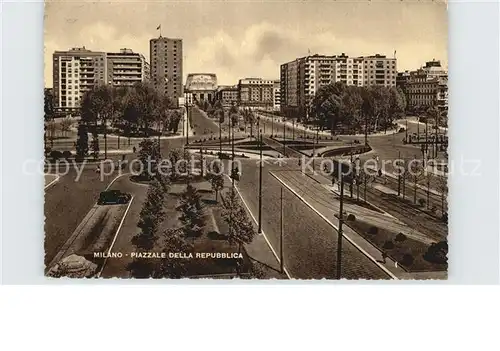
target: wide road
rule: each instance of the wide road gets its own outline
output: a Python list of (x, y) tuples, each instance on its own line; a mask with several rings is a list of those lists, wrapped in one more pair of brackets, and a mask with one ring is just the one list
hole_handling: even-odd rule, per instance
[[(308, 279), (335, 279), (336, 271), (336, 262), (337, 234), (333, 228), (293, 194), (284, 189), (283, 205), (284, 219), (284, 257), (285, 267), (293, 278)], [(280, 183), (268, 172), (274, 170), (283, 170), (283, 167), (277, 164), (265, 164), (263, 172), (262, 224), (264, 232), (276, 252), (279, 252), (280, 232)], [(379, 267), (344, 239), (343, 244), (343, 278), (352, 279), (387, 279), (388, 277)], [(259, 168), (254, 160), (241, 160), (243, 169), (241, 180), (236, 184), (254, 217), (258, 218), (258, 206)], [(296, 163), (294, 159), (281, 159)]]
[(98, 199), (99, 193), (106, 188), (117, 173), (106, 176), (101, 180), (100, 174), (95, 172), (95, 166), (87, 165), (83, 170), (80, 177), (78, 179), (78, 172), (72, 167), (66, 175), (61, 175), (57, 182), (56, 182), (46, 189), (45, 194), (44, 215), (45, 213), (45, 264), (48, 264), (54, 257), (84, 218)]

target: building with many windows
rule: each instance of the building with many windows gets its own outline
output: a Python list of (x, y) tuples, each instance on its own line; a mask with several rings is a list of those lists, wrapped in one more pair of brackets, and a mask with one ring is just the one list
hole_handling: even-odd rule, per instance
[(80, 106), (80, 102), (85, 92), (90, 90), (96, 85), (106, 83), (107, 75), (106, 53), (102, 52), (94, 52), (83, 47), (84, 48), (73, 48), (67, 51), (55, 51), (53, 54), (53, 84), (54, 108), (57, 113), (73, 113), (77, 112)]
[(182, 39), (165, 38), (161, 36), (150, 40), (150, 68), (151, 82), (158, 91), (170, 97), (176, 101), (180, 98), (184, 97), (183, 74), (183, 54)]
[(395, 86), (397, 73), (396, 64), (396, 59), (377, 54), (372, 56), (360, 57), (350, 57), (343, 53), (339, 55), (309, 55), (281, 65), (280, 70), (280, 110), (288, 116), (306, 116), (312, 100), (319, 89), (323, 86), (337, 82), (342, 82), (347, 85), (362, 86), (372, 86), (376, 85), (389, 87)]
[(408, 108), (413, 111), (424, 110), (435, 106), (442, 110), (447, 110), (448, 106), (448, 91), (447, 86), (448, 76), (446, 71), (441, 66), (440, 61), (433, 60), (425, 63), (425, 66), (413, 71), (400, 72), (398, 75), (398, 85), (404, 92), (406, 96)]
[(136, 53), (129, 49), (124, 48), (119, 51), (121, 52), (113, 53), (107, 53), (107, 83), (115, 87), (129, 87), (138, 82), (149, 80), (148, 74), (149, 68), (144, 56), (140, 53)]
[(239, 103), (238, 98), (238, 87), (237, 85), (231, 86), (226, 86), (218, 86), (216, 93), (216, 99), (221, 101), (222, 105), (226, 107), (228, 107)]
[(280, 88), (280, 82), (279, 80), (275, 80), (273, 86), (273, 110), (276, 111), (280, 111), (280, 103), (281, 99)]
[(252, 109), (266, 109), (270, 110), (273, 109), (274, 103), (274, 95), (273, 90), (274, 84), (274, 80), (265, 80), (261, 78), (245, 78), (238, 81), (238, 99), (240, 106)]
[(137, 82), (146, 81), (149, 79), (149, 66), (142, 54), (136, 53), (129, 49), (123, 49), (116, 53), (96, 52), (83, 48), (73, 48), (67, 51), (55, 51), (53, 55), (53, 85), (54, 105), (56, 113), (76, 113), (79, 109), (83, 94), (100, 84), (108, 84), (115, 87), (124, 87), (131, 86)]

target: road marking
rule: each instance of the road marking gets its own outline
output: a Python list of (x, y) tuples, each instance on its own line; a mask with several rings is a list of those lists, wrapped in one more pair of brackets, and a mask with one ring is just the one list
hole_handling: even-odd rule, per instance
[(104, 269), (107, 262), (108, 256), (109, 256), (114, 245), (118, 235), (126, 217), (134, 198), (134, 196), (132, 196), (132, 197), (119, 225), (116, 232), (112, 242), (107, 253), (107, 255), (101, 268), (99, 272), (96, 276), (98, 279), (101, 275), (103, 270)]
[(105, 190), (105, 191), (109, 190), (109, 189), (115, 181), (121, 177), (130, 174), (128, 173), (123, 173), (125, 174), (120, 174), (113, 179), (108, 185)]
[[(256, 224), (258, 225), (258, 223), (248, 205), (244, 199), (239, 189), (235, 185), (234, 187), (236, 190), (241, 199), (250, 215)], [(281, 261), (278, 256), (267, 237), (265, 234), (264, 230), (261, 230), (261, 234), (264, 238), (266, 242), (271, 250), (277, 261), (277, 262), (281, 264)], [(293, 279), (287, 270), (285, 266), (284, 267), (284, 271), (287, 276), (289, 279)], [(226, 174), (224, 175), (230, 179), (230, 177)]]
[(59, 180), (60, 176), (59, 178), (59, 175), (55, 175), (56, 177), (56, 178), (44, 187), (44, 191), (46, 189)]
[[(281, 180), (281, 179), (271, 172), (268, 172), (289, 190), (310, 208), (316, 213), (331, 226), (338, 232), (339, 231), (338, 227), (333, 224), (329, 219), (317, 210), (310, 204), (301, 196), (289, 186)], [(342, 233), (342, 237), (348, 241), (355, 247), (363, 254), (368, 258), (374, 262), (380, 268), (394, 280), (399, 280), (395, 275), (382, 265), (374, 258), (351, 239), (344, 234), (346, 233)]]

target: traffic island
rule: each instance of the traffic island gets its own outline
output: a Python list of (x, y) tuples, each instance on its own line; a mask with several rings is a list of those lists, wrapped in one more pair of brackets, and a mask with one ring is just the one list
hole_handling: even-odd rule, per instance
[[(393, 232), (384, 228), (380, 228), (349, 215), (344, 223), (382, 252), (385, 252), (393, 261), (397, 262), (405, 270), (410, 273), (417, 272), (426, 272), (447, 271), (447, 260), (440, 255), (444, 252), (443, 243), (427, 244), (412, 238), (410, 233), (406, 234)], [(447, 244), (446, 246), (446, 254), (447, 252)]]

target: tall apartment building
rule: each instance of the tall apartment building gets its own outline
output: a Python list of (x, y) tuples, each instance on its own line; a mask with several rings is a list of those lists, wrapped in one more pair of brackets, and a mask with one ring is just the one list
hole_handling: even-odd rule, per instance
[(130, 49), (125, 48), (120, 50), (120, 52), (114, 53), (107, 53), (107, 83), (115, 87), (129, 87), (138, 82), (146, 81), (147, 73), (148, 70), (147, 63), (144, 56), (139, 53), (135, 53)]
[(102, 52), (94, 52), (84, 48), (73, 48), (67, 51), (55, 51), (53, 54), (53, 83), (54, 105), (56, 112), (64, 112), (68, 113), (75, 112), (79, 109), (80, 103), (84, 93), (90, 90), (96, 85), (101, 84), (105, 84), (107, 75), (106, 53)]
[(409, 72), (409, 76), (404, 89), (407, 99), (407, 104), (410, 109), (426, 109), (435, 106), (443, 110), (447, 110), (448, 106), (448, 93), (447, 84), (448, 78), (447, 73), (441, 66), (440, 62), (434, 60), (432, 61), (426, 62), (426, 65), (414, 71)]
[(339, 55), (332, 56), (322, 55), (314, 55), (303, 57), (281, 65), (280, 74), (281, 112), (291, 116), (305, 116), (312, 100), (320, 87), (337, 82), (342, 82), (347, 85), (362, 86), (371, 86), (375, 85), (390, 86), (396, 86), (396, 59), (378, 55), (363, 57), (349, 57), (343, 53)]
[(53, 78), (54, 106), (57, 112), (70, 113), (78, 111), (83, 94), (100, 84), (108, 84), (116, 87), (125, 86), (131, 86), (137, 82), (145, 81), (149, 78), (148, 69), (148, 64), (143, 55), (136, 53), (129, 49), (123, 49), (116, 53), (96, 52), (83, 48), (73, 48), (67, 51), (55, 51), (53, 55)]
[(168, 38), (161, 36), (150, 40), (150, 65), (151, 82), (156, 89), (177, 101), (184, 96), (183, 87), (183, 56), (182, 39), (178, 39)]
[(274, 104), (273, 95), (274, 80), (265, 80), (261, 78), (245, 78), (238, 81), (238, 99), (241, 106), (247, 107), (253, 109), (272, 109)]

